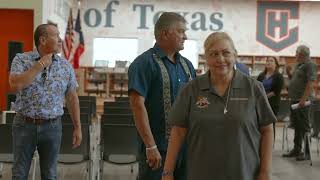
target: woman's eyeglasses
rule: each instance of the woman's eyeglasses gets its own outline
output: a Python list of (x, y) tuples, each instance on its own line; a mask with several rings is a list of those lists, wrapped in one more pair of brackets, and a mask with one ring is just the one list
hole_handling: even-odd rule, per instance
[(220, 52), (218, 51), (212, 51), (208, 53), (209, 57), (216, 58), (220, 57), (221, 55), (225, 58), (230, 58), (233, 54), (233, 52), (229, 50), (225, 50), (221, 51)]

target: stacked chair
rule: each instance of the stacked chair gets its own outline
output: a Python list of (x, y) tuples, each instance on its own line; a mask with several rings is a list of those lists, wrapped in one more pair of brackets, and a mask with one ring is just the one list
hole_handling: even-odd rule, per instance
[(91, 155), (92, 150), (90, 145), (91, 141), (91, 128), (92, 120), (96, 115), (96, 97), (88, 96), (79, 96), (80, 113), (80, 117), (82, 133), (82, 142), (80, 147), (73, 149), (72, 147), (73, 129), (73, 125), (72, 120), (67, 108), (64, 108), (64, 113), (62, 117), (62, 135), (60, 152), (58, 162), (65, 165), (69, 165), (83, 163), (87, 163), (87, 179), (91, 180), (93, 175), (93, 161)]
[(104, 112), (101, 117), (101, 153), (100, 174), (101, 180), (103, 173), (104, 161), (114, 164), (121, 165), (131, 165), (131, 173), (133, 173), (133, 164), (137, 162), (138, 141), (138, 137), (136, 127), (135, 128), (132, 112), (130, 108), (128, 98), (116, 98), (116, 102), (104, 102)]
[(12, 138), (12, 124), (15, 113), (3, 113), (3, 119), (6, 119), (6, 121), (1, 124), (0, 125), (0, 168), (0, 178), (2, 177), (3, 165), (3, 163), (9, 163), (9, 164), (13, 163), (13, 159)]

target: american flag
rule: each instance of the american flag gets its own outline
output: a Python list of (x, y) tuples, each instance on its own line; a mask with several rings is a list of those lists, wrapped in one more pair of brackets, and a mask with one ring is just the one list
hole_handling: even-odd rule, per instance
[(63, 43), (63, 52), (64, 56), (68, 61), (70, 57), (70, 56), (73, 46), (73, 39), (74, 35), (73, 28), (73, 23), (72, 10), (70, 10), (70, 12), (67, 25), (65, 36)]
[(74, 69), (80, 68), (79, 67), (79, 65), (80, 57), (83, 53), (85, 49), (84, 46), (84, 40), (83, 33), (81, 28), (80, 13), (80, 9), (78, 9), (77, 19), (76, 20), (74, 32), (75, 42), (74, 44), (75, 50), (73, 54), (73, 58), (72, 60)]

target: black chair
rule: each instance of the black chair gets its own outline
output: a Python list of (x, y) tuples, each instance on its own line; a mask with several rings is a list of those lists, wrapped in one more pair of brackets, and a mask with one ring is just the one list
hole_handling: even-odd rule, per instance
[(7, 105), (6, 110), (10, 110), (11, 106), (11, 102), (13, 102), (13, 104), (16, 100), (16, 95), (14, 94), (9, 94), (11, 93), (7, 94)]
[(13, 158), (12, 139), (12, 124), (0, 124), (0, 166), (1, 164), (0, 171), (0, 178), (2, 177), (3, 165), (2, 163), (13, 163)]
[[(6, 116), (6, 120), (5, 124), (0, 124), (0, 163), (13, 163), (13, 145), (12, 130), (12, 126), (13, 120), (16, 114), (17, 113), (10, 112), (6, 112), (4, 115)], [(36, 173), (36, 169), (38, 158), (38, 156), (36, 152), (35, 153), (33, 157), (32, 180), (35, 180)], [(0, 166), (0, 178), (2, 177), (2, 170), (1, 168), (4, 166)]]
[(1, 114), (3, 115), (2, 118), (2, 123), (11, 124), (13, 123), (14, 118), (16, 114), (16, 112), (10, 111), (5, 111)]
[(102, 124), (128, 124), (132, 125), (134, 124), (133, 115), (131, 114), (102, 114), (101, 119)]
[[(89, 125), (91, 124), (91, 120), (89, 114), (85, 113), (80, 113), (80, 120), (81, 124), (89, 124)], [(72, 122), (71, 115), (68, 113), (64, 113), (62, 117), (62, 123), (65, 124), (72, 124)]]
[(282, 140), (282, 150), (286, 149), (285, 148), (285, 144), (286, 144), (286, 148), (288, 152), (289, 151), (289, 147), (288, 132), (289, 127), (290, 123), (290, 100), (288, 99), (284, 100), (282, 100), (280, 101), (279, 110), (277, 117), (278, 122), (282, 122), (284, 123), (283, 127)]
[(95, 115), (96, 113), (96, 109), (95, 111), (96, 105), (92, 103), (94, 102), (88, 100), (80, 100), (79, 103), (80, 108), (84, 107), (88, 107), (89, 108), (89, 112), (88, 113), (92, 114), (90, 115)]
[(79, 100), (79, 102), (84, 101), (90, 101), (91, 102), (92, 112), (95, 113), (96, 113), (96, 96), (78, 96)]
[[(313, 101), (310, 110), (310, 121), (312, 132), (310, 135), (310, 146), (314, 144), (312, 142), (312, 139), (315, 139), (316, 143), (317, 154), (319, 157), (320, 151), (320, 101), (316, 100), (318, 101)], [(311, 146), (310, 149), (312, 149)]]
[(120, 101), (129, 102), (129, 97), (125, 97), (121, 96), (123, 97), (115, 97), (115, 101), (118, 102)]
[(100, 172), (102, 176), (103, 170), (104, 161), (114, 164), (121, 165), (126, 165), (131, 164), (131, 174), (133, 171), (133, 164), (137, 162), (138, 152), (138, 136), (137, 131), (135, 126), (131, 124), (102, 124), (102, 130), (101, 135), (102, 133), (101, 144), (102, 144), (101, 153), (102, 161), (101, 159)]
[(90, 180), (92, 177), (92, 163), (93, 165), (90, 155), (90, 139), (89, 124), (87, 124), (83, 123), (82, 125), (81, 123), (82, 133), (82, 141), (81, 145), (77, 148), (73, 149), (72, 147), (73, 129), (73, 125), (71, 124), (63, 124), (62, 130), (62, 134), (60, 151), (59, 155), (58, 162), (66, 165), (71, 164), (76, 164), (86, 162), (87, 164), (87, 170), (89, 178)]
[[(80, 107), (80, 113), (85, 113), (90, 115), (91, 117), (91, 114), (92, 116), (91, 111), (89, 107)], [(65, 114), (68, 114), (69, 112), (68, 108), (66, 107), (63, 108)]]
[(0, 124), (0, 162), (8, 163), (12, 163), (13, 161), (12, 136), (12, 124)]
[(288, 99), (284, 100), (281, 100), (279, 106), (279, 111), (277, 115), (277, 119), (279, 123), (280, 122), (284, 121), (285, 118), (290, 115), (290, 100)]
[(130, 108), (130, 103), (125, 101), (114, 101), (112, 102), (104, 102), (104, 107), (125, 107)]
[(131, 108), (125, 107), (121, 107), (108, 106), (104, 107), (104, 114), (132, 114), (132, 112)]

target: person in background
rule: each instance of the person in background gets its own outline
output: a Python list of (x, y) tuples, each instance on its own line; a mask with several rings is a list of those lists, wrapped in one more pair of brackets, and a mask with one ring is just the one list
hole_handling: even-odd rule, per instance
[[(184, 49), (184, 42), (187, 38), (186, 33), (186, 21), (181, 15), (171, 12), (164, 12), (156, 22), (154, 31), (156, 42), (153, 48), (148, 50), (137, 57), (130, 66), (128, 72), (129, 82), (128, 87), (131, 107), (133, 111), (135, 123), (140, 137), (139, 141), (140, 143), (139, 151), (140, 155), (138, 180), (160, 180), (163, 166), (167, 150), (168, 139), (171, 127), (168, 122), (167, 116), (172, 104), (175, 100), (177, 94), (180, 88), (186, 83), (195, 77), (195, 70), (190, 61), (181, 55), (179, 51)], [(174, 176), (176, 180), (185, 180), (185, 166), (184, 149), (180, 154), (177, 165), (177, 170)]]
[(293, 125), (295, 131), (294, 136), (294, 148), (288, 153), (283, 155), (283, 157), (296, 157), (296, 161), (308, 160), (310, 159), (309, 148), (309, 143), (305, 142), (306, 144), (305, 153), (302, 153), (302, 143), (306, 133), (310, 131), (309, 112), (310, 106), (306, 105), (307, 100), (313, 100), (313, 85), (317, 77), (316, 64), (311, 60), (310, 55), (310, 48), (304, 45), (297, 46), (296, 55), (296, 60), (298, 64), (295, 67), (292, 74), (287, 68), (288, 77), (291, 77), (288, 88), (288, 95), (291, 101), (291, 105), (298, 103), (298, 108), (294, 109), (290, 108), (291, 110), (290, 119)]
[(235, 66), (235, 68), (239, 70), (241, 72), (248, 76), (250, 76), (249, 70), (247, 66), (244, 64), (238, 61), (236, 61)]
[[(283, 77), (281, 73), (279, 73), (279, 64), (276, 58), (272, 56), (266, 58), (266, 65), (264, 71), (258, 75), (257, 80), (263, 83), (264, 88), (266, 92), (268, 99), (269, 102), (274, 114), (277, 115), (279, 111), (280, 99), (280, 95), (284, 82)], [(274, 139), (275, 137), (275, 133), (276, 131), (275, 126), (275, 122), (273, 123)]]
[(57, 26), (50, 24), (41, 24), (36, 29), (34, 33), (34, 38), (36, 50), (16, 55), (12, 63), (9, 79), (10, 86), (16, 93), (16, 101), (14, 105), (14, 109), (17, 113), (14, 118), (12, 131), (13, 139), (13, 152), (14, 160), (12, 170), (12, 180), (27, 180), (31, 163), (35, 150), (38, 151), (40, 161), (41, 179), (50, 180), (57, 180), (56, 169), (58, 156), (60, 148), (62, 132), (61, 116), (64, 114), (63, 109), (64, 99), (67, 102), (74, 126), (73, 135), (73, 148), (80, 146), (82, 139), (79, 104), (76, 88), (78, 86), (73, 69), (69, 62), (56, 54), (60, 52), (62, 43)]
[(266, 180), (270, 179), (273, 140), (272, 135), (272, 124), (276, 119), (268, 102), (266, 94), (261, 83), (233, 68), (237, 58), (237, 54), (233, 41), (227, 33), (221, 32), (214, 32), (208, 36), (204, 44), (206, 60), (209, 71), (190, 82), (181, 90), (170, 112), (169, 119), (173, 126), (171, 133), (167, 155), (162, 180), (174, 180), (173, 176), (178, 153), (184, 141), (186, 140), (188, 149), (187, 154), (187, 180)]

